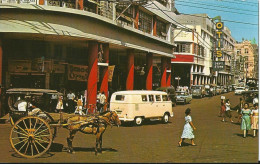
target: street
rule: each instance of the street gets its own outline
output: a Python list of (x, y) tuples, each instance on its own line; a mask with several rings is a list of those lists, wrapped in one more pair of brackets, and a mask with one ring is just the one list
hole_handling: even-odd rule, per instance
[[(158, 121), (146, 122), (140, 127), (125, 125), (118, 127), (108, 127), (103, 137), (103, 153), (96, 156), (94, 152), (95, 139), (95, 135), (86, 135), (78, 132), (73, 143), (75, 154), (68, 154), (66, 151), (67, 144), (66, 139), (68, 134), (67, 130), (62, 128), (58, 129), (58, 135), (55, 139), (50, 152), (38, 158), (32, 159), (23, 158), (17, 155), (12, 149), (9, 142), (9, 136), (11, 128), (11, 124), (0, 124), (1, 133), (0, 142), (0, 146), (2, 150), (0, 154), (1, 163), (10, 162), (24, 162), (28, 163), (41, 162), (47, 163), (48, 162), (70, 162), (74, 163), (79, 162), (95, 163), (128, 162), (133, 163), (137, 162), (184, 163), (200, 163), (204, 162), (209, 163), (258, 163), (258, 137), (253, 138), (251, 130), (247, 138), (243, 138), (240, 128), (240, 124), (236, 124), (237, 120), (237, 112), (232, 111), (234, 123), (229, 122), (228, 118), (225, 122), (221, 122), (221, 118), (218, 117), (220, 106), (220, 95), (211, 98), (207, 97), (200, 99), (193, 99), (190, 104), (184, 105), (180, 104), (174, 107), (174, 117), (170, 119), (170, 123), (166, 124), (162, 124)], [(191, 108), (191, 114), (194, 124), (197, 129), (195, 132), (195, 142), (198, 146), (191, 146), (190, 141), (186, 140), (182, 147), (178, 147), (178, 142), (182, 133), (184, 124), (185, 108)], [(234, 92), (223, 94), (230, 99), (231, 107), (237, 106), (240, 96), (234, 95)]]

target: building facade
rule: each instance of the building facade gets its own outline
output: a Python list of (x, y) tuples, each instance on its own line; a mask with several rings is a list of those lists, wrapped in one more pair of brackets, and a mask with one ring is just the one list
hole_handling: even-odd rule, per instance
[[(214, 45), (216, 39), (215, 36), (216, 31), (215, 25), (213, 21), (205, 14), (197, 14), (193, 15), (177, 15), (177, 21), (182, 24), (188, 28), (181, 27), (183, 26), (178, 26), (174, 33), (175, 35), (175, 44), (177, 44), (174, 54), (177, 58), (172, 59), (172, 63), (174, 72), (174, 76), (178, 78), (179, 76), (181, 79), (179, 85), (188, 86), (194, 85), (211, 84), (216, 84), (217, 77), (217, 73), (212, 71), (212, 61), (215, 48)], [(175, 79), (175, 86), (178, 85)]]
[[(154, 83), (159, 83), (160, 86), (170, 86), (172, 75), (170, 60), (173, 58), (174, 39), (173, 32), (176, 27), (175, 22), (168, 17), (174, 18), (176, 14), (172, 12), (174, 7), (172, 1), (150, 1), (146, 3), (140, 3), (140, 1), (116, 3), (106, 1), (92, 0), (20, 0), (0, 0), (0, 83), (4, 88), (16, 87), (47, 88), (60, 90), (64, 88), (70, 90), (87, 90), (87, 100), (88, 104), (96, 104), (96, 99), (97, 91), (104, 91), (108, 97), (108, 91), (142, 89), (152, 90)], [(169, 16), (165, 15), (164, 11), (168, 11)], [(153, 74), (158, 70), (156, 75)]]

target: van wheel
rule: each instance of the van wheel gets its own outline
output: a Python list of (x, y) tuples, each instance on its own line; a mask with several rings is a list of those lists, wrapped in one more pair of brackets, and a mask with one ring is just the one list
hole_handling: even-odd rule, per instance
[(163, 124), (164, 123), (168, 123), (169, 121), (169, 115), (165, 113), (162, 119)]
[(136, 117), (134, 121), (135, 125), (138, 126), (142, 125), (143, 121), (144, 120), (140, 117)]

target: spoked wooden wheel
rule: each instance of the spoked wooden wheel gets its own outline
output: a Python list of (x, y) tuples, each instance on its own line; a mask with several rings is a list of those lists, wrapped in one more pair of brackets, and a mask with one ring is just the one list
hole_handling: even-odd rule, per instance
[(33, 158), (38, 157), (44, 154), (50, 147), (53, 139), (51, 129), (48, 123), (44, 120), (38, 117), (33, 116), (30, 116), (22, 118), (16, 122), (12, 128), (10, 135), (10, 142), (12, 147), (15, 151), (15, 152), (24, 157), (29, 158)]

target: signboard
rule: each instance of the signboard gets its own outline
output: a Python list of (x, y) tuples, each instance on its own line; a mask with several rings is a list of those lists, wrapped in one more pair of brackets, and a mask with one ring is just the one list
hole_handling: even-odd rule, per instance
[(180, 80), (182, 78), (178, 77), (175, 77), (175, 80)]
[(217, 29), (216, 34), (216, 39), (217, 37), (216, 44), (216, 56), (219, 58), (221, 58), (223, 54), (222, 50), (221, 50), (223, 47), (223, 34), (222, 30), (224, 29), (224, 23), (222, 22), (217, 22), (216, 25), (216, 31)]
[(36, 0), (20, 0), (20, 3), (23, 4), (36, 4)]
[(88, 77), (88, 66), (78, 65), (68, 64), (68, 80), (73, 80), (86, 82)]
[(8, 71), (11, 72), (31, 72), (31, 61), (29, 60), (9, 60), (8, 63)]
[(108, 82), (112, 82), (113, 74), (115, 66), (115, 65), (111, 66), (108, 66)]
[(55, 6), (60, 7), (60, 1), (58, 0), (48, 0), (47, 3), (48, 1), (47, 5), (50, 6)]
[(225, 66), (225, 62), (223, 61), (213, 61), (212, 67), (213, 69), (213, 71), (220, 71), (224, 70)]

